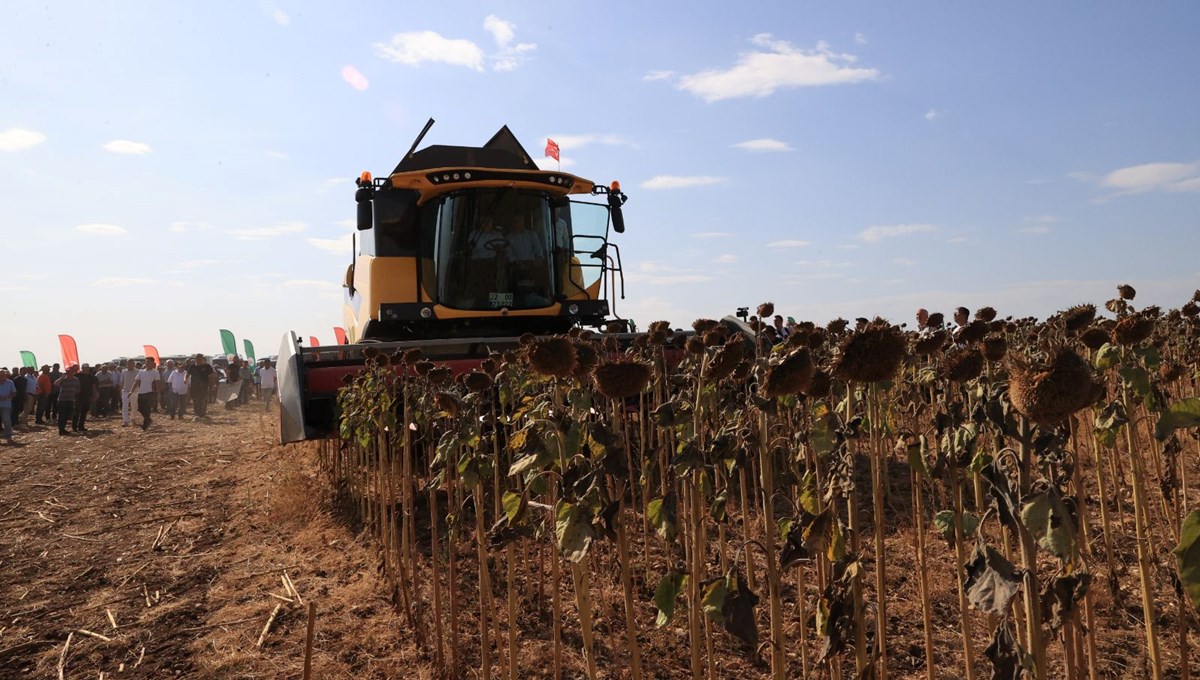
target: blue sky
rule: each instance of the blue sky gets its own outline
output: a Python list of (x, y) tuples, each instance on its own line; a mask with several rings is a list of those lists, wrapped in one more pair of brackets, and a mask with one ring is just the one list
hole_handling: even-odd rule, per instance
[(219, 350), (219, 327), (254, 341), (260, 355), (274, 353), (287, 329), (332, 343), (332, 327), (341, 323), (341, 280), (349, 258), (354, 176), (391, 170), (429, 116), (438, 119), (425, 143), (479, 144), (506, 123), (536, 156), (549, 135), (562, 147), (563, 169), (603, 183), (618, 179), (629, 196), (622, 246), (628, 297), (616, 309), (644, 324), (663, 317), (680, 325), (772, 299), (784, 314), (815, 321), (877, 314), (907, 322), (916, 307), (996, 306), (1003, 315), (1046, 315), (1081, 301), (1104, 302), (1123, 281), (1139, 289), (1138, 302), (1179, 307), (1200, 284), (1200, 86), (1200, 3), (1099, 2), (419, 3), (8, 3), (0, 12), (0, 227), (8, 254), (0, 281), (4, 304), (0, 363), (15, 364), (22, 348), (56, 361), (58, 333), (75, 335), (84, 361), (138, 353), (147, 342), (165, 353)]

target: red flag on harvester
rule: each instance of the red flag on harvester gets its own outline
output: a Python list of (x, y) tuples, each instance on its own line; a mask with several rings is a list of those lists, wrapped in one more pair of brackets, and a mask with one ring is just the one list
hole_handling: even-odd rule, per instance
[(316, 347), (320, 345), (319, 341), (318, 340), (315, 336), (310, 336), (310, 346), (312, 347)]
[(341, 327), (336, 327), (336, 325), (333, 329), (335, 336), (337, 344), (342, 345), (348, 344), (348, 341), (346, 331)]
[(71, 366), (79, 366), (78, 352), (75, 340), (69, 335), (59, 335), (60, 345), (62, 353), (63, 365), (64, 369)]
[(545, 149), (545, 156), (554, 158), (556, 161), (560, 161), (560, 151), (558, 143), (553, 140), (554, 139), (547, 138), (547, 143)]
[(154, 345), (144, 345), (144, 356), (154, 358), (157, 365), (161, 365), (161, 358), (159, 352)]

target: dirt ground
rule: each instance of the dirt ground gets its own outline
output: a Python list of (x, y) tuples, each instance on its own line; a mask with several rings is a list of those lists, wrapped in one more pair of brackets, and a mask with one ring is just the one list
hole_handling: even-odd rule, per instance
[[(119, 417), (93, 421), (88, 433), (59, 436), (56, 428), (35, 426), (17, 435), (18, 446), (0, 446), (0, 678), (99, 677), (299, 678), (303, 670), (308, 602), (316, 602), (313, 678), (423, 677), (429, 664), (414, 655), (377, 575), (373, 550), (337, 521), (322, 501), (308, 449), (273, 445), (273, 418), (264, 418), (256, 407), (211, 412), (211, 422), (174, 421), (159, 413), (149, 431), (121, 426)], [(289, 577), (302, 603), (286, 592), (282, 575)], [(272, 612), (276, 617), (260, 648), (257, 643)]]
[[(330, 507), (330, 490), (317, 477), (314, 448), (274, 445), (274, 420), (252, 407), (214, 411), (210, 422), (173, 421), (160, 414), (149, 432), (121, 427), (119, 417), (93, 421), (88, 433), (60, 437), (53, 426), (18, 432), (18, 446), (0, 446), (0, 678), (186, 677), (191, 678), (300, 678), (304, 662), (308, 603), (316, 603), (312, 678), (434, 678), (432, 658), (418, 649), (403, 616), (393, 607), (377, 554), (365, 535)], [(1136, 583), (1132, 536), (1113, 545), (1120, 568), (1117, 601), (1104, 584), (1096, 586), (1096, 635), (1102, 667), (1096, 675), (1106, 678), (1145, 677)], [(912, 596), (889, 598), (893, 677), (924, 677), (921, 621), (913, 555), (905, 473), (896, 480), (897, 529), (887, 539), (890, 586)], [(935, 674), (942, 679), (962, 676), (952, 552), (941, 540), (929, 542), (936, 648), (944, 664)], [(648, 677), (687, 677), (686, 617), (678, 616), (670, 628), (647, 632), (642, 641)], [(617, 591), (598, 590), (597, 626), (602, 677), (629, 677), (621, 646), (624, 628)], [(520, 678), (549, 676), (548, 613), (534, 607), (521, 622)], [(719, 635), (716, 677), (765, 677), (768, 671), (760, 655), (740, 653), (727, 636)], [(1177, 677), (1179, 643), (1170, 639), (1177, 614), (1166, 575), (1160, 575), (1160, 628), (1170, 677)], [(635, 573), (635, 585), (645, 621), (653, 621), (653, 580)], [(474, 621), (465, 620), (460, 648), (469, 667), (478, 646)], [(987, 645), (985, 622), (976, 614), (976, 655)], [(801, 635), (799, 612), (790, 612), (787, 637), (796, 642)], [(582, 672), (582, 661), (574, 648), (566, 662), (569, 678)], [(575, 648), (577, 621), (565, 621), (568, 646)], [(1109, 576), (1096, 558), (1096, 583), (1105, 584)], [(596, 568), (612, 567), (612, 557), (600, 551)], [(799, 665), (794, 644), (787, 651), (791, 666)], [(815, 601), (815, 585), (809, 582), (807, 602)], [(1061, 677), (1063, 669), (1052, 662), (1051, 677)], [(978, 658), (980, 678), (991, 670)], [(287, 592), (285, 574), (298, 595)]]

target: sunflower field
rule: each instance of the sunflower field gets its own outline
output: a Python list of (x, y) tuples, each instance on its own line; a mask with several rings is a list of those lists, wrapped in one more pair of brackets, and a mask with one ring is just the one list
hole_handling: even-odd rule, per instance
[[(760, 322), (697, 320), (685, 331), (661, 320), (635, 336), (588, 333), (522, 339), (520, 348), (491, 355), (474, 371), (457, 376), (411, 350), (397, 355), (366, 348), (366, 367), (340, 392), (340, 436), (314, 445), (331, 492), (374, 541), (397, 609), (429, 664), (445, 677), (650, 678), (1187, 678), (1200, 588), (1199, 438), (1200, 293), (1178, 309), (1136, 308), (1133, 289), (1123, 285), (1103, 309), (1078, 304), (1046, 320), (1001, 318), (989, 307), (951, 332), (937, 314), (918, 332), (882, 320), (800, 324), (782, 343)], [(766, 302), (757, 318), (775, 313)]]

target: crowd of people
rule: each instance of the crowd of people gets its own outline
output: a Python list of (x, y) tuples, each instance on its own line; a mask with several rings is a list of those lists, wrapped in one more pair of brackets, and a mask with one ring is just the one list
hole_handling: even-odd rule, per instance
[(261, 400), (264, 410), (269, 410), (277, 392), (275, 367), (269, 359), (261, 360), (255, 367), (235, 356), (230, 356), (223, 372), (213, 366), (202, 353), (183, 360), (166, 360), (161, 367), (153, 356), (142, 360), (128, 359), (121, 367), (117, 363), (70, 365), (64, 372), (59, 364), (10, 369), (0, 368), (0, 424), (4, 440), (14, 442), (14, 430), (28, 431), (33, 426), (57, 425), (59, 435), (64, 436), (72, 432), (87, 433), (88, 417), (105, 419), (120, 416), (123, 427), (138, 425), (144, 431), (150, 430), (153, 413), (164, 413), (172, 420), (186, 418), (190, 405), (193, 420), (207, 420), (209, 406), (219, 401), (228, 408)]

